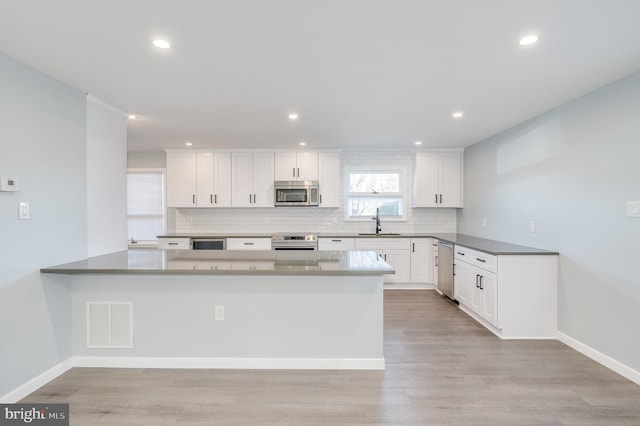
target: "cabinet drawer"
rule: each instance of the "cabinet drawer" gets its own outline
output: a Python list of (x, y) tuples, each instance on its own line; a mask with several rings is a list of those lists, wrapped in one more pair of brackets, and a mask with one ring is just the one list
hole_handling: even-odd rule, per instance
[(226, 242), (226, 246), (227, 250), (271, 250), (271, 238), (227, 238)]
[(187, 250), (191, 249), (191, 238), (158, 238), (158, 248), (161, 249)]
[(355, 248), (359, 250), (410, 250), (410, 239), (406, 238), (396, 238), (376, 237), (371, 238), (357, 238), (355, 241)]
[(355, 238), (318, 238), (318, 250), (325, 251), (336, 251), (355, 250)]
[(478, 267), (491, 272), (497, 272), (497, 257), (493, 255), (483, 252), (460, 246), (456, 245), (455, 248), (455, 259), (461, 260)]

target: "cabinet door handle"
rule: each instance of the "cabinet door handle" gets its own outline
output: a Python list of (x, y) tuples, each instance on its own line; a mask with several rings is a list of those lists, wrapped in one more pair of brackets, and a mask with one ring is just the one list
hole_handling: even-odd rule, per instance
[(249, 202), (251, 205), (252, 201), (252, 194), (250, 194), (249, 197)]
[(180, 243), (173, 242), (169, 242), (168, 245), (177, 245)]
[(215, 204), (217, 204), (217, 194), (214, 195)]
[(435, 196), (435, 204), (439, 203), (438, 202), (438, 194), (434, 194)]
[(480, 287), (479, 280), (480, 275), (476, 274), (476, 288), (479, 288)]
[(192, 196), (192, 203), (195, 204), (196, 202), (196, 196), (194, 193)]
[(477, 258), (475, 259), (480, 262), (485, 263), (486, 261), (485, 259)]
[(292, 177), (296, 178), (295, 177), (295, 168), (296, 167), (292, 168)]
[(480, 278), (479, 281), (479, 287), (482, 291), (484, 289), (483, 284), (483, 278), (485, 277), (480, 275), (479, 278)]
[(297, 168), (297, 176), (299, 179), (299, 168)]
[(253, 202), (255, 205), (256, 201), (256, 194), (253, 194)]
[(458, 251), (457, 254), (463, 256), (465, 256), (465, 253), (461, 252)]
[(342, 240), (340, 239), (333, 239), (330, 241), (335, 242), (342, 242)]
[(412, 243), (412, 252), (415, 253), (415, 243)]
[(442, 194), (440, 194), (439, 197), (439, 203), (442, 204)]
[(434, 266), (438, 267), (438, 256), (435, 256), (434, 261)]
[(210, 194), (210, 203), (213, 204), (213, 194)]
[(319, 197), (319, 204), (322, 204), (322, 194), (320, 194)]
[(252, 242), (244, 242), (243, 244), (246, 246), (251, 246), (255, 244)]

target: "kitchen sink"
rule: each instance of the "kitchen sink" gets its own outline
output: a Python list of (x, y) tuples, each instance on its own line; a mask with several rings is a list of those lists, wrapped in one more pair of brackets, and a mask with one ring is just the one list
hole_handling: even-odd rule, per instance
[(398, 236), (402, 234), (396, 233), (377, 233), (379, 234), (373, 233), (360, 233), (357, 235), (364, 236)]

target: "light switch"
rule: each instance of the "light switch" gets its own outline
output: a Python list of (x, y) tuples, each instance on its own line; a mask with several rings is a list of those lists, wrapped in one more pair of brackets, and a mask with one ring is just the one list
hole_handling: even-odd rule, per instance
[(225, 315), (224, 306), (215, 306), (214, 309), (215, 320), (218, 321), (224, 320)]
[(30, 219), (30, 203), (28, 202), (19, 202), (19, 219), (22, 220)]
[(534, 221), (530, 221), (530, 232), (532, 233), (536, 233), (537, 228), (536, 226), (536, 222)]
[(640, 201), (628, 201), (627, 204), (627, 217), (640, 217)]

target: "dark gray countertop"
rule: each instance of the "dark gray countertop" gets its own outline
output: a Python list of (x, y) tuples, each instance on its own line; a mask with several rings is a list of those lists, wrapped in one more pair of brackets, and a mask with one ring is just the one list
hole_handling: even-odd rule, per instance
[[(434, 238), (484, 252), (494, 255), (558, 255), (558, 252), (518, 245), (461, 234), (451, 233), (444, 234), (434, 233), (414, 233), (390, 234), (379, 236), (368, 234), (369, 235), (341, 233), (325, 233), (318, 233), (319, 238)], [(234, 237), (241, 238), (269, 238), (274, 234), (266, 233), (228, 234), (176, 233), (160, 236), (167, 238), (230, 238)]]
[(113, 253), (41, 269), (41, 273), (74, 274), (131, 274), (148, 275), (153, 274), (174, 275), (350, 275), (357, 276), (391, 274), (395, 273), (394, 269), (381, 259), (372, 251), (247, 251), (176, 250), (136, 249)]

